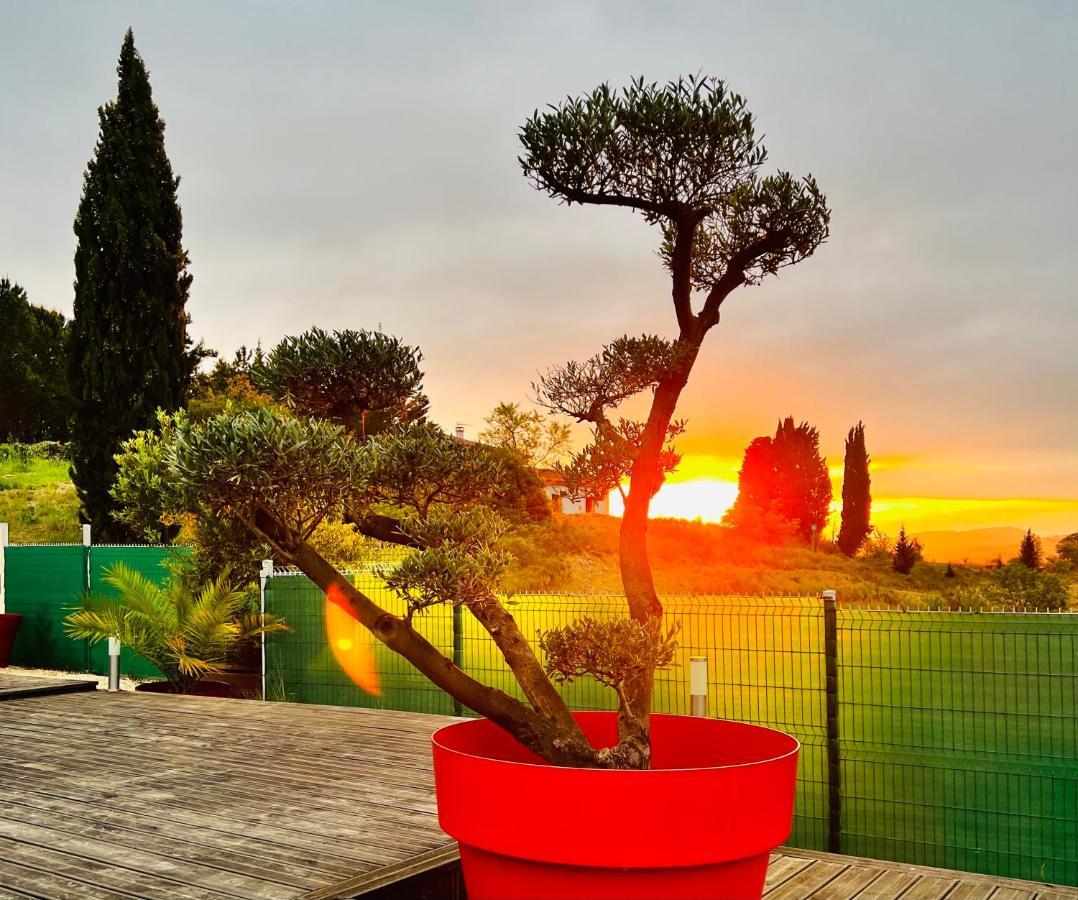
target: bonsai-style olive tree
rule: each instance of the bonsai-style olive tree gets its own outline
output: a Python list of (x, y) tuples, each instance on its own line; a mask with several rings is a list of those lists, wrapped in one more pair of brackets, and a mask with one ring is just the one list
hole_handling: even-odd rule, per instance
[[(653, 673), (673, 660), (677, 627), (664, 624), (646, 551), (648, 505), (677, 458), (670, 442), (684, 427), (672, 417), (701, 346), (728, 295), (810, 255), (827, 235), (827, 204), (812, 178), (759, 174), (766, 158), (743, 100), (715, 78), (688, 78), (659, 86), (638, 81), (619, 93), (606, 86), (535, 115), (522, 128), (522, 167), (538, 188), (567, 203), (620, 206), (635, 210), (661, 230), (661, 255), (670, 273), (677, 338), (620, 337), (585, 363), (568, 363), (541, 376), (537, 392), (545, 406), (593, 426), (595, 438), (566, 468), (577, 484), (600, 492), (628, 482), (621, 538), (621, 562), (629, 615), (612, 621), (585, 618), (538, 636), (544, 662), (497, 596), (497, 582), (508, 560), (496, 542), (506, 528), (507, 454), (455, 441), (431, 425), (401, 423), (371, 437), (338, 409), (338, 354), (320, 352), (324, 367), (297, 358), (277, 367), (280, 373), (300, 372), (303, 389), (278, 390), (263, 380), (262, 389), (287, 401), (289, 413), (270, 408), (225, 413), (203, 422), (175, 421), (160, 440), (136, 438), (121, 464), (120, 495), (129, 484), (134, 501), (150, 492), (166, 508), (237, 523), (297, 567), (384, 643), (460, 702), (499, 725), (554, 765), (644, 769), (650, 762), (649, 722)], [(334, 516), (350, 522), (359, 532), (413, 547), (415, 552), (385, 576), (409, 605), (405, 617), (393, 615), (351, 584), (311, 543), (318, 523)], [(413, 628), (412, 618), (434, 602), (465, 607), (491, 636), (521, 688), (523, 700), (471, 678)], [(555, 685), (588, 674), (615, 690), (618, 698), (619, 741), (612, 748), (591, 747)], [(623, 401), (644, 392), (652, 392), (651, 412), (643, 423), (613, 418)]]
[[(630, 617), (654, 631), (664, 612), (654, 586), (646, 540), (650, 503), (677, 459), (670, 442), (685, 426), (673, 417), (707, 333), (719, 322), (722, 304), (737, 287), (757, 285), (767, 276), (809, 257), (827, 237), (830, 217), (825, 198), (811, 175), (799, 179), (786, 172), (760, 175), (767, 156), (744, 100), (716, 78), (688, 77), (661, 86), (638, 80), (620, 93), (603, 84), (589, 95), (534, 114), (523, 127), (521, 165), (536, 187), (564, 203), (623, 207), (637, 212), (661, 231), (660, 255), (670, 275), (677, 338), (620, 337), (584, 363), (571, 362), (545, 373), (536, 386), (539, 399), (550, 409), (591, 425), (596, 439), (567, 466), (568, 483), (593, 491), (609, 491), (628, 478), (620, 537), (620, 564)], [(643, 669), (630, 678), (623, 692), (621, 735), (631, 732), (630, 722), (645, 723), (651, 707), (653, 672)], [(650, 390), (653, 398), (645, 421), (614, 420), (611, 415), (627, 399)]]

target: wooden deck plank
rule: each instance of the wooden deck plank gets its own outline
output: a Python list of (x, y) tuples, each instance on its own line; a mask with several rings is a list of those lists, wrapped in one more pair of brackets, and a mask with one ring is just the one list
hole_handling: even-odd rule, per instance
[(834, 879), (821, 887), (810, 896), (815, 900), (847, 900), (858, 895), (865, 888), (884, 874), (885, 870), (879, 867), (856, 864), (850, 864), (847, 869)]
[(1034, 900), (1037, 896), (1037, 891), (1028, 891), (1020, 889), (1006, 887), (997, 889), (997, 891), (991, 895), (991, 900)]
[(0, 815), (0, 829), (5, 820), (35, 825), (80, 838), (88, 838), (122, 848), (133, 846), (159, 857), (189, 865), (202, 864), (259, 880), (299, 889), (312, 889), (324, 883), (317, 873), (303, 872), (262, 860), (258, 857), (184, 840), (172, 833), (162, 836), (164, 822), (156, 829), (148, 829), (139, 824), (122, 823), (118, 825), (104, 820), (72, 816), (19, 803), (7, 805)]
[(922, 875), (917, 880), (910, 888), (901, 894), (902, 900), (942, 900), (958, 884), (957, 880), (953, 878)]
[[(215, 831), (226, 836), (246, 835), (258, 842), (259, 852), (282, 853), (289, 855), (294, 851), (301, 859), (309, 859), (319, 868), (344, 874), (355, 871), (359, 868), (377, 866), (385, 856), (370, 853), (361, 842), (326, 842), (325, 838), (237, 817), (233, 814), (226, 821), (219, 817), (220, 804), (198, 804), (198, 811), (192, 812), (192, 801), (185, 799), (186, 809), (181, 809), (166, 802), (147, 804), (120, 797), (112, 797), (102, 792), (95, 793), (102, 804), (107, 803), (118, 812), (128, 813), (139, 818), (165, 818), (208, 831)], [(64, 797), (67, 792), (62, 788), (56, 788), (48, 795)]]
[(340, 864), (335, 854), (318, 852), (313, 848), (293, 851), (246, 834), (236, 834), (216, 829), (216, 817), (209, 815), (199, 817), (196, 824), (178, 820), (173, 809), (160, 807), (151, 812), (135, 810), (129, 805), (122, 807), (113, 799), (93, 804), (75, 801), (34, 791), (20, 791), (0, 787), (0, 803), (14, 803), (57, 812), (69, 817), (134, 829), (140, 832), (165, 835), (168, 839), (215, 849), (224, 849), (251, 856), (272, 872), (277, 865), (300, 876), (309, 876), (328, 869), (339, 874), (354, 871), (354, 867)]
[(858, 900), (895, 900), (919, 878), (915, 873), (893, 870), (889, 870), (873, 881), (860, 891), (853, 895)]
[(13, 675), (9, 673), (0, 672), (0, 701), (18, 699), (34, 696), (41, 696), (76, 692), (95, 691), (97, 687), (97, 679), (91, 676), (87, 678), (56, 678), (22, 675)]
[(79, 900), (86, 897), (90, 891), (101, 900), (130, 900), (139, 896), (129, 892), (122, 892), (86, 881), (26, 866), (5, 859), (0, 861), (0, 884), (5, 886), (0, 888), (0, 898), (10, 896), (4, 891), (12, 891), (11, 895), (21, 897), (47, 897), (51, 900)]
[(0, 858), (3, 862), (0, 872), (0, 886), (8, 887), (8, 864), (12, 863), (62, 877), (86, 883), (88, 890), (84, 897), (94, 898), (102, 891), (112, 891), (142, 898), (152, 897), (156, 900), (233, 900), (233, 895), (192, 887), (173, 879), (163, 878), (127, 867), (0, 836)]
[(814, 892), (831, 882), (848, 868), (844, 863), (815, 860), (811, 865), (800, 871), (777, 887), (765, 893), (769, 900), (800, 900), (812, 896)]
[(773, 854), (770, 860), (769, 866), (765, 881), (765, 893), (775, 889), (797, 874), (811, 865), (813, 860), (782, 854)]
[(197, 862), (165, 857), (137, 846), (122, 846), (87, 835), (34, 824), (24, 820), (16, 821), (0, 816), (0, 835), (43, 849), (55, 849), (81, 858), (132, 869), (145, 874), (190, 885), (209, 894), (263, 900), (287, 900), (295, 896), (296, 891), (266, 879), (259, 879), (234, 871), (219, 869), (204, 862)]
[(969, 881), (963, 881), (956, 886), (947, 896), (946, 900), (988, 900), (993, 894), (997, 887), (990, 883), (980, 883)]

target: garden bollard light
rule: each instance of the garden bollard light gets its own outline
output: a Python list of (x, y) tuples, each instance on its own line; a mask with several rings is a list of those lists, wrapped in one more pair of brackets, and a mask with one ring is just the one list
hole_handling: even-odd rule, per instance
[(690, 714), (694, 716), (707, 716), (708, 669), (707, 658), (702, 656), (695, 656), (690, 658), (690, 695), (691, 699)]
[(108, 642), (109, 665), (108, 680), (108, 691), (115, 692), (120, 690), (120, 659), (121, 645), (119, 639), (115, 637), (109, 637)]

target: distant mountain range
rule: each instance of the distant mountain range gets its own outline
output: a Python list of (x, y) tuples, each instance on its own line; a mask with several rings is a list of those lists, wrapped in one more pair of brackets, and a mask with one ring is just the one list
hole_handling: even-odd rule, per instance
[[(1011, 527), (989, 527), (969, 530), (942, 530), (918, 532), (915, 536), (923, 543), (925, 559), (929, 561), (959, 563), (965, 561), (973, 563), (984, 563), (993, 561), (999, 556), (1004, 562), (1017, 557), (1020, 543), (1025, 533), (1023, 529)], [(1045, 556), (1055, 556), (1055, 546), (1064, 535), (1040, 535)]]

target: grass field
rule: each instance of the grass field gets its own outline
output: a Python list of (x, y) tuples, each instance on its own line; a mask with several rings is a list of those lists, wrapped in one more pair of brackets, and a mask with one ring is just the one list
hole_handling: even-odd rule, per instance
[(24, 459), (0, 453), (0, 522), (8, 522), (10, 531), (9, 538), (13, 543), (43, 543), (76, 542), (81, 541), (81, 528), (77, 518), (78, 500), (68, 474), (69, 463), (62, 460), (36, 458)]

